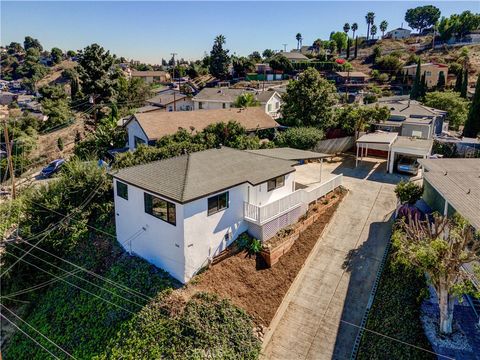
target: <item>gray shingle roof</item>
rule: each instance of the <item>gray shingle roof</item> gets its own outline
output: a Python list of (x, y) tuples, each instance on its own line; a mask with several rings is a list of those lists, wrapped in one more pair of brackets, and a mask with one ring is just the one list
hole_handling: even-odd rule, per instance
[(272, 158), (226, 147), (198, 152), (122, 169), (111, 173), (116, 178), (130, 184), (180, 203), (186, 203), (243, 183), (248, 183), (256, 185), (275, 177), (295, 171), (293, 166), (296, 162)]
[(282, 148), (263, 149), (255, 150), (246, 150), (249, 152), (260, 155), (267, 156), (274, 158), (282, 159), (287, 160), (301, 160), (318, 159), (330, 157), (332, 155), (317, 152), (302, 150), (286, 147)]
[(235, 101), (238, 96), (239, 96), (246, 91), (243, 89), (218, 88), (217, 88), (203, 88), (196, 96), (195, 94), (194, 100), (199, 101), (216, 101), (231, 102)]
[(480, 159), (463, 159), (420, 159), (419, 162), (426, 170), (423, 176), (456, 210), (459, 214), (465, 218), (478, 230), (480, 230)]

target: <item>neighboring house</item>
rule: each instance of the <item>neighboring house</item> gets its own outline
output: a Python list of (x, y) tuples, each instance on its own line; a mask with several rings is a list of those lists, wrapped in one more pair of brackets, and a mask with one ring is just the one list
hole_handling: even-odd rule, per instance
[[(242, 89), (220, 88), (203, 88), (197, 95), (193, 97), (194, 109), (199, 110), (228, 109), (232, 107), (235, 100), (241, 95), (247, 92), (252, 92)], [(279, 112), (282, 101), (281, 97), (275, 90), (263, 91), (253, 92), (253, 93), (264, 109), (266, 113), (274, 118), (278, 118), (280, 114)]]
[(15, 101), (17, 99), (18, 95), (7, 91), (4, 91), (0, 92), (0, 105), (8, 105)]
[(146, 100), (147, 105), (155, 106), (164, 110), (165, 111), (190, 111), (194, 109), (194, 106), (192, 98), (188, 96), (177, 91), (167, 90), (159, 93), (152, 98)]
[[(447, 81), (448, 75), (448, 65), (443, 64), (431, 63), (421, 63), (421, 75), (425, 74), (426, 83), (428, 88), (432, 88), (437, 86), (440, 73), (443, 73), (446, 82)], [(416, 75), (417, 64), (411, 64), (413, 65), (403, 66), (403, 74), (406, 75), (409, 82), (412, 83)]]
[(209, 125), (221, 122), (235, 121), (244, 127), (249, 132), (254, 132), (258, 130), (274, 128), (279, 127), (278, 123), (268, 115), (259, 107), (242, 109), (228, 109), (197, 111), (181, 111), (173, 112), (157, 111), (137, 113), (130, 118), (124, 125), (128, 133), (128, 147), (133, 150), (140, 144), (151, 144), (162, 137), (176, 133), (180, 128), (190, 131), (201, 131)]
[(171, 77), (169, 73), (164, 71), (140, 71), (127, 69), (127, 76), (130, 78), (140, 78), (144, 80), (145, 82), (150, 83), (164, 83), (169, 82), (171, 81)]
[(284, 56), (291, 62), (294, 63), (300, 62), (309, 61), (309, 58), (299, 52), (282, 52), (276, 53)]
[(223, 147), (184, 155), (119, 170), (112, 173), (114, 180), (117, 241), (129, 252), (135, 254), (164, 269), (181, 282), (186, 283), (241, 234), (246, 231), (260, 240), (265, 240), (273, 236), (282, 228), (295, 222), (306, 212), (308, 203), (317, 199), (341, 183), (341, 175), (331, 180), (329, 184), (310, 189), (295, 190), (295, 166), (298, 162)]
[[(441, 159), (425, 159), (419, 161), (423, 168), (423, 182), (424, 188), (423, 199), (430, 209), (444, 215), (450, 216), (457, 213), (464, 218), (478, 231), (480, 231), (480, 159), (443, 158)], [(472, 283), (480, 292), (480, 280), (476, 275), (474, 270), (475, 266), (480, 266), (479, 262), (468, 263), (463, 265), (464, 270), (471, 274)], [(480, 300), (468, 295), (466, 297), (478, 319), (480, 326)]]
[(385, 38), (390, 38), (395, 40), (409, 38), (411, 34), (411, 30), (402, 28), (396, 28), (396, 29), (389, 31), (385, 34)]
[(336, 83), (341, 85), (346, 84), (356, 84), (365, 85), (368, 80), (369, 76), (365, 74), (362, 72), (355, 71), (352, 71), (348, 72), (335, 72), (335, 76), (334, 78)]
[(403, 136), (411, 137), (415, 137), (423, 139), (431, 139), (436, 135), (442, 134), (443, 125), (447, 112), (425, 106), (414, 100), (385, 100), (379, 99), (380, 102), (366, 105), (371, 107), (380, 106), (385, 106), (389, 108), (390, 112), (390, 118), (386, 121), (375, 125), (375, 129), (390, 132), (396, 132)]

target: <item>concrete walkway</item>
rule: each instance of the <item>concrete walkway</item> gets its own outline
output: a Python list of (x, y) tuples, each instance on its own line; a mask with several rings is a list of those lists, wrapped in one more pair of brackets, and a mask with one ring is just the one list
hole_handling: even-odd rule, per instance
[(271, 324), (272, 329), (266, 334), (263, 352), (265, 359), (349, 359), (358, 329), (350, 324), (359, 325), (363, 316), (378, 268), (389, 239), (391, 227), (390, 218), (397, 202), (393, 190), (396, 179), (383, 174), (382, 165), (372, 161), (355, 169), (349, 164), (327, 166), (325, 170), (334, 173), (345, 173), (344, 184), (350, 191), (321, 238), (310, 255), (304, 267), (289, 291)]

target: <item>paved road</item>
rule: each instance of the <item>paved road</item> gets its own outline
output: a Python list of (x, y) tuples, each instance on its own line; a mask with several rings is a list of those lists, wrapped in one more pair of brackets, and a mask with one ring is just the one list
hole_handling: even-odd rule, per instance
[(313, 250), (299, 277), (282, 303), (285, 313), (272, 321), (271, 337), (266, 336), (263, 352), (266, 359), (349, 359), (358, 328), (346, 323), (360, 324), (365, 310), (377, 270), (389, 239), (391, 224), (389, 220), (395, 207), (396, 201), (392, 184), (399, 180), (396, 176), (384, 174), (384, 166), (372, 161), (364, 163), (361, 167), (354, 169), (351, 162), (336, 168), (323, 170), (344, 174), (344, 185), (351, 190), (340, 206), (326, 231)]

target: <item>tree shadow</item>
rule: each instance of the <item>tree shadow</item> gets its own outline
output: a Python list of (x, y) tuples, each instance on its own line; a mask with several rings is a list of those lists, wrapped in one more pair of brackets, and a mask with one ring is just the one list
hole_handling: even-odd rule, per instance
[(370, 303), (370, 295), (376, 280), (377, 273), (390, 240), (391, 230), (393, 222), (393, 212), (385, 221), (371, 223), (369, 229), (368, 237), (362, 244), (355, 249), (350, 250), (345, 256), (342, 268), (349, 275), (349, 280), (347, 292), (344, 300), (341, 318), (338, 329), (333, 355), (333, 359), (341, 359), (350, 358), (359, 330), (359, 326), (363, 326), (362, 320)]

